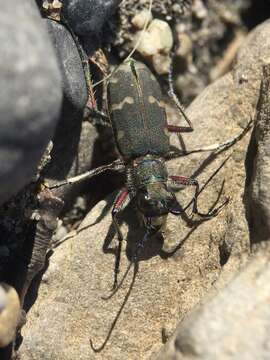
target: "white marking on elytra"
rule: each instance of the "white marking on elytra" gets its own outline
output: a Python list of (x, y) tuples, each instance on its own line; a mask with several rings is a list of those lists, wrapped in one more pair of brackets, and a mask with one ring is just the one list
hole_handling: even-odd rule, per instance
[(120, 110), (124, 107), (125, 104), (134, 104), (134, 99), (132, 97), (128, 96), (124, 98), (120, 103), (116, 104), (112, 104), (111, 107), (111, 111)]
[(116, 84), (120, 81), (119, 80), (117, 77), (111, 77), (110, 80), (111, 83)]
[(124, 138), (125, 134), (125, 132), (121, 130), (117, 132), (117, 139), (120, 140), (123, 138)]
[(148, 98), (149, 103), (151, 104), (156, 103), (159, 107), (164, 108), (165, 108), (165, 105), (163, 101), (158, 101), (154, 96), (150, 95)]
[(166, 137), (170, 137), (170, 133), (167, 127), (168, 126), (165, 126), (164, 131), (164, 132), (166, 136)]

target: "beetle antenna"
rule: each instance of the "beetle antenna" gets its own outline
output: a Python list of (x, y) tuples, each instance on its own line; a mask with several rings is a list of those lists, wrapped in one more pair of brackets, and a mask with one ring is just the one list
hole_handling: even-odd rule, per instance
[(101, 296), (101, 299), (104, 300), (108, 300), (112, 298), (117, 292), (121, 287), (129, 272), (133, 264), (133, 262), (130, 262), (121, 280), (118, 284), (108, 296)]
[(129, 272), (133, 264), (134, 264), (134, 267), (137, 262), (138, 264), (138, 257), (142, 250), (143, 250), (145, 242), (147, 241), (149, 234), (150, 234), (148, 230), (147, 230), (145, 235), (144, 236), (141, 240), (137, 242), (135, 251), (134, 252), (131, 260), (121, 280), (118, 284), (108, 296), (102, 296), (100, 297), (104, 300), (108, 300), (112, 298), (121, 287)]
[(134, 263), (134, 270), (131, 282), (129, 286), (129, 288), (119, 309), (110, 327), (106, 337), (102, 344), (100, 345), (101, 346), (95, 347), (91, 338), (89, 340), (90, 346), (92, 350), (96, 353), (98, 353), (102, 351), (105, 347), (110, 338), (112, 333), (121, 314), (128, 300), (134, 285), (139, 268), (138, 263)]
[(193, 126), (190, 119), (189, 119), (185, 113), (185, 111), (184, 107), (180, 102), (176, 94), (175, 94), (173, 82), (173, 62), (175, 57), (175, 53), (174, 48), (171, 52), (171, 59), (168, 76), (168, 80), (169, 88), (168, 95), (171, 97), (175, 104), (177, 108), (188, 124), (193, 130)]

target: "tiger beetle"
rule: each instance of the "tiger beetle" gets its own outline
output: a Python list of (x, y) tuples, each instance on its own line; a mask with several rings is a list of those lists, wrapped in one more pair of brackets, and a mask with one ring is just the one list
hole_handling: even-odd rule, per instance
[(110, 124), (113, 130), (115, 144), (119, 154), (119, 158), (110, 164), (99, 167), (88, 172), (55, 184), (49, 188), (55, 188), (67, 184), (72, 184), (90, 178), (108, 170), (121, 172), (125, 174), (125, 184), (116, 197), (112, 210), (112, 220), (119, 240), (114, 283), (114, 290), (117, 286), (117, 280), (123, 236), (117, 219), (119, 214), (133, 201), (138, 211), (142, 216), (146, 231), (146, 236), (138, 242), (133, 261), (137, 260), (138, 254), (148, 237), (158, 233), (161, 229), (169, 213), (177, 216), (182, 214), (183, 209), (178, 202), (174, 193), (168, 188), (172, 183), (175, 189), (190, 185), (195, 187), (195, 194), (193, 200), (193, 213), (207, 219), (217, 215), (220, 210), (227, 204), (228, 199), (216, 208), (206, 213), (201, 213), (197, 207), (197, 197), (200, 191), (198, 182), (195, 178), (176, 175), (172, 176), (168, 174), (165, 161), (174, 158), (196, 152), (207, 151), (221, 151), (237, 142), (250, 127), (251, 121), (241, 134), (223, 143), (192, 150), (170, 150), (169, 136), (171, 132), (176, 134), (192, 132), (193, 127), (190, 121), (185, 115), (179, 102), (174, 94), (171, 83), (171, 94), (179, 110), (186, 119), (188, 126), (177, 126), (167, 124), (165, 109), (159, 84), (147, 66), (140, 62), (131, 59), (119, 66), (109, 79), (107, 86), (107, 104)]

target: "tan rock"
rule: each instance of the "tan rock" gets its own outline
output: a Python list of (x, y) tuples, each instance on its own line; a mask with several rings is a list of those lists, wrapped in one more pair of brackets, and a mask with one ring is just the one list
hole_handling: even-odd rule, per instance
[(147, 30), (155, 44), (158, 52), (166, 54), (169, 54), (173, 44), (173, 38), (171, 29), (167, 22), (158, 19), (154, 19), (150, 24)]
[(160, 75), (169, 73), (169, 72), (171, 61), (170, 57), (167, 55), (163, 55), (165, 54), (157, 53), (159, 54), (155, 54), (152, 58), (152, 64), (156, 72), (156, 73)]
[(160, 360), (186, 360), (190, 359), (213, 360), (220, 359), (224, 360), (239, 359), (251, 360), (256, 359), (270, 359), (270, 340), (269, 336), (270, 320), (269, 294), (270, 292), (270, 269), (269, 265), (270, 255), (270, 248), (268, 245), (268, 249), (263, 249), (233, 281), (213, 298), (188, 316), (178, 327), (175, 333), (163, 350), (157, 359)]
[(178, 36), (179, 46), (176, 51), (176, 55), (183, 58), (187, 58), (188, 56), (192, 51), (192, 41), (188, 35), (184, 33), (180, 33)]
[(154, 68), (158, 74), (163, 74), (168, 73), (169, 70), (170, 58), (169, 54), (173, 44), (173, 39), (172, 32), (167, 22), (158, 19), (154, 19), (150, 24), (147, 30), (144, 32), (141, 31), (137, 33), (134, 39), (134, 46), (138, 41), (140, 39), (139, 45), (136, 50), (145, 58), (152, 63)]

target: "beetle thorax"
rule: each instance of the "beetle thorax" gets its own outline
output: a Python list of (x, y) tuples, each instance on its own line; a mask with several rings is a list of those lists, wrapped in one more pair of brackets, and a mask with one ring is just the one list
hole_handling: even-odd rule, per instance
[(152, 156), (153, 155), (148, 155), (141, 158), (135, 159), (132, 164), (132, 180), (133, 186), (137, 189), (145, 187), (150, 184), (161, 183), (166, 184), (168, 176), (167, 171), (165, 164), (163, 160)]

